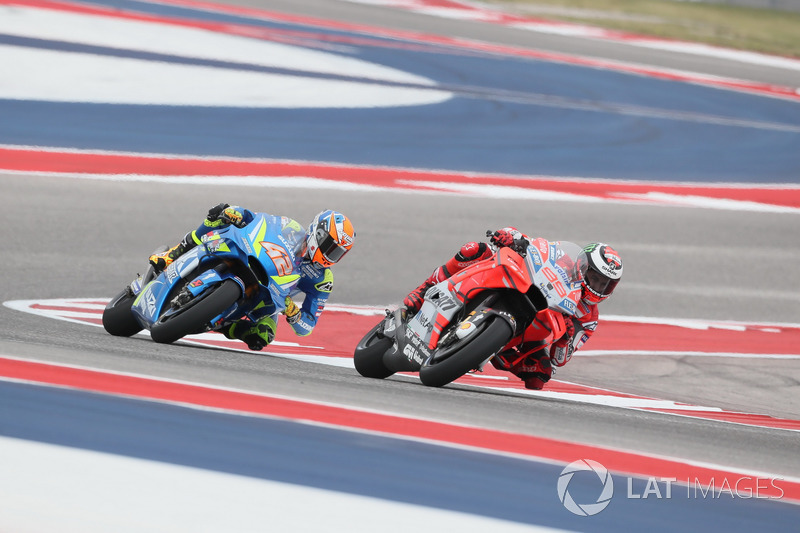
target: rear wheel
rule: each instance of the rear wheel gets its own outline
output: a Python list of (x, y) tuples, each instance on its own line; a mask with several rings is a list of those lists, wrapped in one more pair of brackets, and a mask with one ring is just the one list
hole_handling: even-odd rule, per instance
[(383, 379), (395, 373), (384, 365), (382, 360), (383, 356), (393, 343), (391, 339), (387, 337), (382, 337), (377, 333), (382, 330), (383, 320), (366, 334), (359, 343), (356, 348), (354, 354), (354, 364), (356, 369), (362, 376), (372, 378)]
[(113, 298), (105, 308), (102, 317), (102, 324), (106, 331), (111, 335), (128, 337), (140, 332), (143, 328), (136, 319), (131, 311), (132, 305), (136, 298), (131, 292), (129, 288), (126, 289)]
[(199, 297), (197, 301), (188, 302), (185, 309), (166, 317), (162, 317), (152, 326), (150, 331), (152, 339), (159, 343), (171, 343), (187, 335), (202, 331), (205, 324), (230, 307), (242, 296), (241, 288), (234, 280), (228, 279)]
[(434, 387), (441, 387), (451, 382), (477, 367), (488, 358), (498, 352), (512, 339), (513, 333), (511, 326), (504, 320), (500, 318), (494, 318), (484, 329), (468, 339), (465, 345), (447, 358), (437, 362), (426, 362), (419, 371), (420, 380), (424, 385)]

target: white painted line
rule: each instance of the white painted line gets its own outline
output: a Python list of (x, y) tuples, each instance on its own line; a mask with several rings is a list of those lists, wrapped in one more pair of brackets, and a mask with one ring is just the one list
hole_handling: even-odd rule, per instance
[[(185, 61), (171, 63), (150, 58), (123, 57), (0, 45), (0, 70), (15, 73), (0, 84), (0, 98), (29, 100), (128, 104), (290, 108), (360, 108), (414, 106), (440, 103), (451, 98), (453, 94), (437, 89), (434, 80), (353, 57), (258, 39), (172, 24), (19, 6), (0, 6), (0, 33), (31, 38), (60, 41), (141, 53), (170, 55)], [(249, 65), (280, 71), (268, 72), (189, 63), (193, 60), (226, 62), (231, 65), (243, 63), (243, 57)], [(55, 72), (60, 83), (52, 83)], [(394, 84), (413, 84), (409, 88)], [(334, 78), (346, 75), (350, 80)]]
[(458, 184), (450, 182), (397, 181), (407, 187), (381, 187), (350, 182), (299, 176), (276, 177), (272, 176), (184, 176), (162, 175), (68, 173), (29, 171), (13, 171), (3, 170), (4, 174), (38, 176), (118, 182), (134, 182), (231, 187), (247, 187), (376, 192), (389, 192), (397, 194), (450, 195), (479, 198), (590, 203), (610, 203), (628, 205), (645, 205), (659, 207), (681, 207), (786, 214), (800, 214), (800, 208), (753, 202), (686, 195), (655, 193), (638, 194), (616, 193), (611, 196), (580, 195), (540, 189), (511, 187), (507, 186)]

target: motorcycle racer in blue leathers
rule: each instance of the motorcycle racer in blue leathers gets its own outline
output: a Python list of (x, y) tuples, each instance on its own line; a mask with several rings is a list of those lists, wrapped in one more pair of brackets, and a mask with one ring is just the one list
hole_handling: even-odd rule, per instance
[[(296, 335), (305, 336), (312, 332), (332, 290), (333, 276), (330, 267), (341, 259), (353, 246), (355, 234), (351, 220), (340, 212), (325, 210), (316, 215), (305, 233), (298, 222), (288, 217), (263, 214), (269, 223), (281, 228), (281, 233), (292, 246), (295, 252), (291, 262), (283, 256), (273, 258), (282, 276), (297, 276), (294, 285), (285, 301), (285, 309), (279, 312), (267, 294), (250, 314), (255, 320), (244, 318), (219, 331), (229, 338), (243, 340), (251, 350), (261, 350), (273, 341), (277, 328), (278, 314), (282, 312)], [(186, 234), (178, 244), (164, 252), (150, 256), (149, 261), (158, 271), (162, 271), (180, 256), (201, 243), (204, 235), (232, 224), (240, 228), (246, 227), (255, 217), (254, 212), (242, 207), (222, 203), (211, 208), (206, 218), (198, 228)], [(299, 308), (292, 299), (301, 294), (305, 297)]]

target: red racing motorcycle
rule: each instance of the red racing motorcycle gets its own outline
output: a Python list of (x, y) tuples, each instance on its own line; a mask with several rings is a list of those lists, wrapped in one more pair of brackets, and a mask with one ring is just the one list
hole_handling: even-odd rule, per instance
[[(421, 382), (426, 386), (441, 387), (474, 370), (479, 370), (497, 354), (520, 343), (524, 331), (526, 342), (536, 340), (548, 345), (567, 333), (563, 314), (574, 315), (581, 295), (581, 275), (577, 262), (583, 250), (572, 242), (550, 242), (537, 238), (531, 245), (500, 248), (494, 256), (470, 266), (428, 289), (419, 312), (411, 316), (402, 308), (387, 312), (386, 317), (366, 334), (355, 349), (354, 360), (356, 370), (365, 377), (383, 379), (397, 372), (418, 372)], [(538, 326), (533, 329), (540, 338), (532, 338), (528, 329), (535, 320)]]

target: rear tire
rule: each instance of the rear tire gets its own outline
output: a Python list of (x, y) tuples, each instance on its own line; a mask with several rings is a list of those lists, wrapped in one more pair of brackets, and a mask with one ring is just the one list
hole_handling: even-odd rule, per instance
[(442, 361), (423, 365), (419, 372), (420, 381), (425, 385), (432, 387), (441, 387), (451, 382), (477, 367), (490, 356), (496, 354), (512, 339), (513, 333), (511, 326), (504, 320), (500, 318), (494, 318), (483, 330), (479, 332), (459, 350)]
[(233, 305), (242, 295), (241, 287), (231, 279), (227, 279), (199, 301), (182, 311), (168, 317), (164, 320), (162, 316), (150, 329), (152, 340), (159, 343), (171, 343), (187, 335), (201, 331), (203, 325)]
[(111, 335), (118, 336), (129, 337), (141, 331), (143, 328), (136, 319), (131, 311), (132, 305), (137, 296), (131, 294), (130, 289), (126, 289), (113, 298), (105, 308), (102, 317), (102, 323), (105, 330)]
[(383, 379), (395, 373), (384, 365), (382, 360), (383, 356), (393, 343), (391, 339), (386, 337), (379, 337), (377, 333), (382, 326), (384, 321), (383, 320), (364, 336), (357, 346), (354, 353), (354, 364), (356, 369), (362, 376), (377, 379)]

